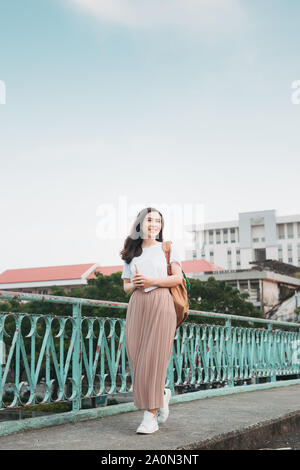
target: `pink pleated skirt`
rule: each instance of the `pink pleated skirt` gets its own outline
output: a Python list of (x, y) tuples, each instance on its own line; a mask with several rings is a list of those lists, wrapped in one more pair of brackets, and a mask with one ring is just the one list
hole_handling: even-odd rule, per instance
[(173, 299), (168, 287), (160, 287), (147, 292), (139, 288), (134, 290), (130, 298), (127, 309), (125, 328), (125, 337), (127, 353), (133, 372), (133, 388), (134, 404), (137, 408), (146, 409), (162, 408), (166, 376), (176, 330), (177, 319)]

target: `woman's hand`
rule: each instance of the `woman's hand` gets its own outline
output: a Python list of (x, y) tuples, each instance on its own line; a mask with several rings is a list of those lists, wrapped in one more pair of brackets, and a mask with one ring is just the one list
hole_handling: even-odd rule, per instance
[(135, 274), (137, 275), (133, 276), (132, 281), (135, 287), (137, 288), (141, 287), (142, 288), (147, 288), (153, 285), (154, 285), (153, 282), (152, 278), (147, 277), (141, 274)]

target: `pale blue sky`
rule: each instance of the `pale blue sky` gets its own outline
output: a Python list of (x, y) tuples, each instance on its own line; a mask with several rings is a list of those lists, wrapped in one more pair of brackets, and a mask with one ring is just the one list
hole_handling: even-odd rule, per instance
[[(117, 209), (119, 198), (126, 198), (128, 206), (187, 204), (203, 204), (206, 222), (237, 219), (239, 212), (276, 209), (278, 216), (299, 213), (299, 186), (300, 160), (298, 139), (300, 119), (300, 105), (291, 104), (292, 82), (300, 79), (299, 48), (300, 38), (299, 25), (300, 3), (296, 0), (160, 0), (112, 0), (108, 3), (103, 0), (0, 0), (0, 79), (6, 84), (6, 105), (0, 105), (1, 213), (0, 250), (0, 272), (8, 268), (96, 262), (103, 264), (121, 264), (119, 254), (126, 231), (118, 239), (100, 240), (97, 234), (99, 219), (98, 207), (105, 203)], [(184, 240), (177, 240), (183, 256)]]

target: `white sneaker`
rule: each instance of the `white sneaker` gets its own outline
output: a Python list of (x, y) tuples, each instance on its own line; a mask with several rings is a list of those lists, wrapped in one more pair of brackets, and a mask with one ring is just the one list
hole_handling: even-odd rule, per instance
[(136, 433), (147, 434), (149, 434), (159, 430), (158, 421), (157, 423), (157, 418), (153, 413), (146, 410), (144, 412), (144, 417), (142, 422), (138, 428), (137, 427)]
[(159, 408), (159, 412), (158, 417), (157, 419), (158, 423), (164, 423), (167, 419), (169, 415), (169, 402), (171, 395), (171, 390), (169, 389), (165, 389), (164, 392), (164, 404), (163, 408)]

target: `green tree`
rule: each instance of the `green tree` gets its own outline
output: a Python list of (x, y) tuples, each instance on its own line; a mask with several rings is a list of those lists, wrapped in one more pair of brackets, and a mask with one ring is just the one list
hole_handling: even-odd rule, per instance
[[(208, 312), (223, 313), (233, 315), (261, 318), (263, 317), (262, 312), (254, 306), (251, 302), (247, 301), (249, 294), (246, 292), (240, 294), (239, 290), (229, 285), (224, 281), (218, 281), (211, 275), (206, 282), (198, 279), (189, 279), (191, 286), (189, 300), (190, 309)], [(190, 320), (195, 322), (208, 323), (221, 323), (224, 321), (213, 318), (211, 320), (207, 317), (200, 319), (191, 315)], [(238, 322), (243, 326), (247, 326), (246, 322)]]

